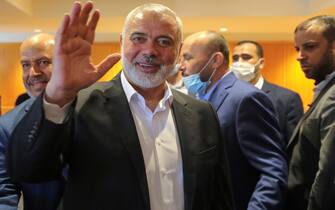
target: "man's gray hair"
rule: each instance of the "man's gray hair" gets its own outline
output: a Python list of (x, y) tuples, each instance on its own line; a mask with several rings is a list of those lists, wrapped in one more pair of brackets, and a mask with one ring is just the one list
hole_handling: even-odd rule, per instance
[(183, 27), (181, 19), (179, 18), (175, 12), (166, 6), (162, 5), (163, 4), (147, 3), (149, 4), (144, 4), (137, 7), (130, 12), (127, 16), (124, 23), (124, 27), (122, 33), (122, 46), (124, 41), (126, 33), (128, 32), (129, 27), (129, 23), (137, 14), (147, 12), (151, 12), (159, 14), (162, 16), (166, 15), (171, 17), (175, 19), (177, 26), (177, 43), (180, 43), (183, 39), (183, 33), (182, 29)]

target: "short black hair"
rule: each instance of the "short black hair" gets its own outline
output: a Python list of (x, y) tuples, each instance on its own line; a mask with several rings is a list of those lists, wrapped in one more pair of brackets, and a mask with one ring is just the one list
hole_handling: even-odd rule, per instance
[(263, 48), (258, 42), (250, 40), (244, 40), (240, 41), (235, 45), (238, 46), (249, 43), (250, 44), (252, 44), (256, 46), (256, 54), (257, 54), (259, 58), (263, 58), (264, 56), (264, 52)]
[(317, 26), (321, 28), (323, 36), (329, 41), (327, 42), (331, 42), (335, 40), (335, 16), (329, 15), (319, 15), (321, 16), (316, 16), (308, 19), (299, 24), (295, 29), (294, 33), (296, 34), (299, 31), (304, 31), (312, 27), (313, 27)]

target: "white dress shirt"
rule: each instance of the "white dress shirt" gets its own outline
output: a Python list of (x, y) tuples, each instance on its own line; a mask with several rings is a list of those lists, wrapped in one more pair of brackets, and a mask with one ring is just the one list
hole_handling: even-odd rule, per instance
[(259, 89), (261, 90), (263, 86), (264, 82), (264, 79), (261, 75), (260, 77), (257, 82), (256, 82), (254, 86)]
[[(164, 96), (161, 100), (153, 113), (146, 105), (145, 100), (131, 85), (127, 80), (123, 72), (121, 74), (121, 83), (129, 104), (133, 116), (143, 155), (149, 192), (151, 210), (184, 210), (184, 204), (183, 172), (182, 159), (180, 148), (178, 135), (171, 107), (173, 96), (168, 84)], [(70, 103), (61, 108), (56, 105), (50, 104), (44, 100), (45, 115), (47, 119), (56, 123), (62, 123), (66, 117)]]

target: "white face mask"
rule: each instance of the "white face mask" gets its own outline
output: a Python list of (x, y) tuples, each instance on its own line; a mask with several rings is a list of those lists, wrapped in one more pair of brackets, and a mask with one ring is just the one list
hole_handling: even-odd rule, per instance
[(255, 78), (256, 66), (258, 62), (254, 65), (247, 62), (234, 62), (231, 66), (231, 70), (235, 75), (238, 79), (248, 82)]

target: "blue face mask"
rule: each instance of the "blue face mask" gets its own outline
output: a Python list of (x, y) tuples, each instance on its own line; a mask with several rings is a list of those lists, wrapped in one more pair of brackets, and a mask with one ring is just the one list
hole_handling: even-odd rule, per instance
[(183, 82), (189, 93), (195, 96), (195, 95), (201, 91), (206, 89), (207, 87), (207, 82), (202, 82), (200, 79), (200, 74), (198, 73), (196, 74), (195, 74), (183, 77)]
[(215, 54), (214, 53), (203, 67), (198, 73), (183, 77), (183, 82), (189, 93), (195, 96), (200, 92), (206, 90), (208, 85), (210, 84), (212, 76), (213, 76), (216, 70), (216, 69), (213, 71), (208, 81), (204, 82), (201, 81), (200, 76), (201, 72), (205, 70), (210, 62), (214, 57)]

